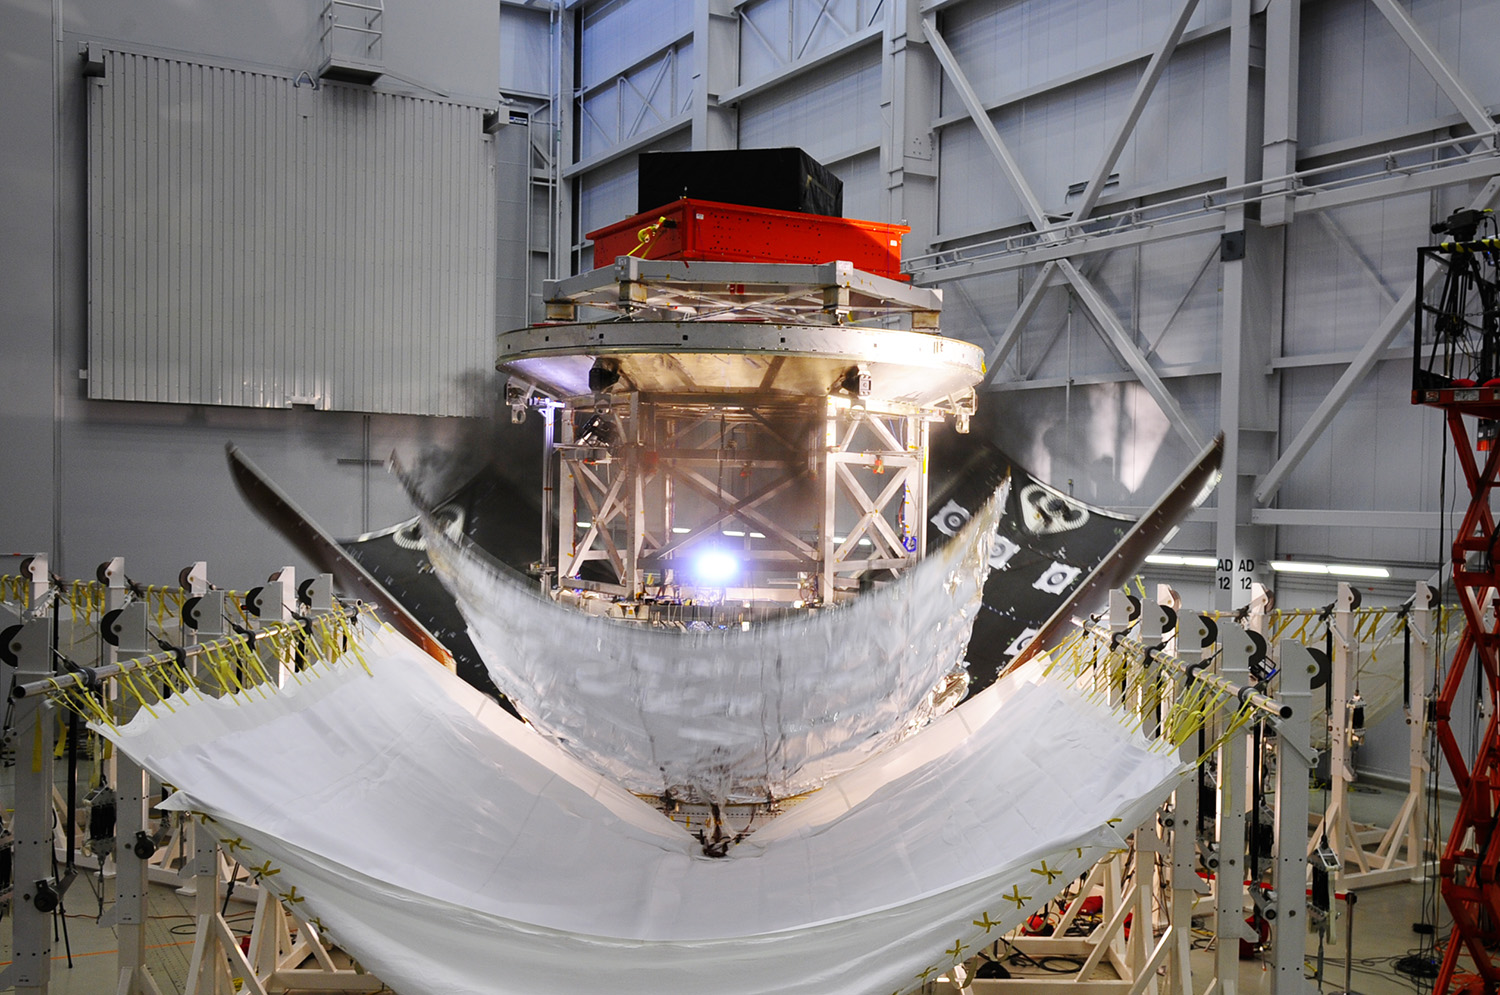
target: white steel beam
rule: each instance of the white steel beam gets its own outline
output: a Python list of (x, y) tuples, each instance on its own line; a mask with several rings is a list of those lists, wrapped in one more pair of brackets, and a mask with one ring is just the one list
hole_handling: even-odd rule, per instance
[(911, 225), (907, 244), (930, 250), (937, 226), (937, 156), (931, 122), (938, 109), (942, 71), (925, 39), (922, 24), (915, 10), (917, 0), (890, 0), (876, 11), (882, 33), (880, 115), (889, 125), (880, 132), (879, 155), (884, 178), (885, 216)]
[(1019, 341), (1021, 334), (1031, 319), (1058, 271), (1056, 262), (1049, 262), (1044, 265), (1036, 278), (1026, 292), (1004, 330), (986, 357), (985, 367), (988, 372), (988, 383), (993, 383), (1004, 362)]
[(1111, 143), (1107, 148), (1072, 215), (1072, 220), (1076, 223), (1089, 215), (1102, 193), (1104, 186), (1177, 46), (1196, 7), (1198, 0), (1180, 0), (1176, 15), (1160, 45), (1149, 61)]
[(1384, 277), (1364, 252), (1343, 229), (1327, 210), (1313, 214), (1320, 225), (1333, 241), (1352, 256), (1359, 264), (1362, 271), (1386, 300), (1387, 306), (1394, 304), (1399, 297), (1386, 282)]
[[(970, 278), (1016, 269), (1063, 257), (1078, 256), (1224, 229), (1222, 191), (1214, 191), (1203, 196), (1216, 200), (1214, 205), (1203, 212), (1161, 221), (1145, 221), (1104, 234), (1074, 237), (1067, 241), (1043, 242), (1018, 248), (999, 250), (992, 255), (916, 271), (914, 279), (923, 284)], [(1489, 178), (1500, 173), (1500, 158), (1490, 155), (1407, 172), (1397, 168), (1377, 179), (1362, 179), (1327, 189), (1300, 190), (1294, 195), (1299, 213), (1324, 210)]]
[[(1270, 359), (1271, 343), (1281, 339), (1285, 228), (1265, 228), (1247, 216), (1244, 202), (1229, 203), (1224, 210), (1222, 239), (1239, 240), (1240, 251), (1221, 252), (1220, 275), (1222, 289), (1218, 426), (1224, 440), (1222, 479), (1216, 493), (1215, 554), (1220, 566), (1215, 579), (1214, 606), (1222, 611), (1247, 605), (1255, 583), (1271, 581), (1266, 564), (1274, 547), (1271, 534), (1251, 522), (1253, 474), (1271, 447), (1278, 409), (1278, 383), (1262, 373)], [(1258, 36), (1251, 0), (1232, 0), (1228, 76), (1229, 97), (1225, 102), (1226, 179), (1230, 188), (1244, 188), (1261, 180), (1262, 150), (1253, 136), (1261, 130), (1254, 116), (1266, 88), (1263, 74), (1257, 72)]]
[(972, 278), (999, 272), (1006, 272), (1032, 265), (1074, 256), (1079, 256), (1210, 232), (1220, 232), (1223, 228), (1223, 218), (1216, 212), (1155, 224), (1147, 224), (1119, 231), (1056, 242), (1044, 242), (971, 261), (959, 262), (918, 272), (915, 278), (922, 284)]
[(1040, 202), (1021, 172), (1019, 164), (999, 134), (972, 85), (940, 33), (935, 20), (931, 15), (924, 15), (922, 22), (928, 42), (985, 143), (1000, 164), (1007, 179), (1022, 202), (1028, 216), (1035, 228), (1041, 230), (1048, 227), (1048, 221)]
[[(1197, 451), (1204, 445), (1182, 410), (1125, 329), (1109, 304), (1069, 258), (1057, 259), (1058, 268), (1093, 315), (1107, 340), (1136, 375), (1178, 433)], [(970, 114), (986, 144), (999, 162), (1010, 184), (1025, 206), (1034, 227), (1041, 231), (1048, 226), (1048, 220), (1039, 200), (1022, 173), (1017, 162), (985, 111), (975, 91), (939, 32), (934, 18), (929, 15), (923, 17), (923, 24), (930, 46)]]
[(1427, 512), (1339, 509), (1309, 509), (1257, 508), (1252, 511), (1252, 522), (1261, 525), (1303, 527), (1342, 527), (1384, 529), (1400, 529), (1451, 530), (1457, 526), (1461, 518), (1459, 514), (1446, 515), (1439, 512)]
[(1173, 428), (1189, 445), (1193, 451), (1202, 450), (1203, 442), (1170, 392), (1134, 342), (1113, 310), (1098, 292), (1094, 285), (1081, 274), (1070, 259), (1059, 260), (1059, 269), (1097, 320), (1108, 341), (1140, 381), (1169, 420)]
[[(1287, 176), (1295, 172), (1298, 148), (1299, 84), (1300, 67), (1300, 2), (1275, 3), (1268, 9), (1265, 19), (1264, 124), (1261, 175), (1272, 177)], [(1285, 225), (1293, 219), (1294, 203), (1290, 195), (1296, 185), (1289, 181), (1281, 187), (1288, 196), (1270, 198), (1262, 204), (1261, 223), (1267, 226)]]
[(1493, 137), (1486, 134), (1494, 129), (1494, 122), (1486, 109), (1433, 47), (1411, 19), (1407, 11), (1395, 0), (1371, 0), (1375, 5), (1477, 134), (1483, 136), (1484, 144), (1493, 146)]
[(1440, 187), (1486, 179), (1500, 172), (1500, 159), (1489, 155), (1456, 162), (1450, 165), (1408, 170), (1397, 167), (1379, 179), (1364, 179), (1351, 184), (1300, 192), (1296, 198), (1298, 212), (1316, 211), (1430, 190)]
[(602, 152), (564, 168), (561, 174), (566, 178), (572, 178), (647, 147), (674, 133), (690, 128), (692, 124), (691, 112), (678, 115), (659, 125), (635, 134)]
[[(881, 42), (883, 29), (880, 25), (861, 29), (832, 45), (798, 61), (789, 63), (767, 75), (740, 86), (725, 91), (719, 100), (725, 105), (734, 105), (779, 86), (813, 69), (839, 59), (854, 51)], [(751, 27), (752, 32), (759, 36), (759, 31)], [(749, 27), (751, 22), (741, 21)]]
[[(1423, 287), (1411, 286), (1387, 314), (1347, 368), (1271, 468), (1259, 481), (1254, 492), (1256, 501), (1264, 505), (1276, 494), (1290, 472), (1298, 465), (1338, 412), (1354, 389), (1360, 385), (1392, 341), (1413, 315), (1418, 293), (1425, 293), (1443, 273), (1442, 268), (1434, 268)], [(1500, 177), (1493, 177), (1468, 206), (1476, 211), (1488, 208), (1500, 191)]]

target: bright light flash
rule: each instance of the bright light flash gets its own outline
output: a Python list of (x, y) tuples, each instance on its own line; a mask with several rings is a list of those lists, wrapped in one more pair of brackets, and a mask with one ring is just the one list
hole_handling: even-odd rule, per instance
[(698, 554), (694, 561), (694, 575), (699, 582), (714, 586), (720, 586), (731, 580), (738, 574), (740, 566), (739, 561), (729, 552), (719, 549), (708, 549)]
[(1165, 553), (1148, 555), (1145, 559), (1146, 563), (1156, 565), (1183, 566), (1201, 568), (1213, 568), (1217, 566), (1217, 562), (1213, 557), (1197, 556), (1189, 556)]

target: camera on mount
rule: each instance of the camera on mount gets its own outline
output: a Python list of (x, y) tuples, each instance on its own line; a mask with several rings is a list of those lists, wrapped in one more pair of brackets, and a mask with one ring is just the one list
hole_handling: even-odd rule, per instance
[(1434, 223), (1430, 229), (1433, 234), (1443, 234), (1450, 235), (1454, 241), (1472, 241), (1476, 236), (1478, 227), (1484, 216), (1485, 212), (1473, 209), (1461, 209), (1452, 213), (1447, 219)]

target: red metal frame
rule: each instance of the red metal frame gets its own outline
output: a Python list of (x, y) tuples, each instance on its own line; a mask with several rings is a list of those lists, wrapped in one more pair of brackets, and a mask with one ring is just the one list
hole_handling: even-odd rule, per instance
[(900, 271), (902, 237), (911, 230), (908, 226), (689, 199), (682, 199), (588, 233), (586, 237), (594, 241), (594, 267), (612, 265), (619, 256), (633, 255), (639, 258), (819, 264), (841, 260), (851, 262), (857, 269), (892, 279), (910, 279)]
[[(1497, 804), (1500, 800), (1500, 709), (1496, 708), (1500, 681), (1500, 617), (1486, 624), (1484, 612), (1500, 593), (1500, 554), (1496, 550), (1495, 521), (1488, 502), (1500, 476), (1500, 447), (1488, 452), (1482, 469), (1476, 462), (1474, 445), (1463, 417), (1467, 413), (1489, 418), (1500, 417), (1500, 407), (1465, 397), (1459, 403), (1441, 404), (1471, 499), (1452, 549), (1452, 577), (1466, 623), (1434, 707), (1436, 737), (1462, 798), (1440, 862), (1441, 894), (1455, 922), (1432, 992), (1437, 995), (1480, 987), (1489, 994), (1500, 988), (1500, 964), (1490, 950), (1500, 944), (1500, 883), (1496, 877), (1500, 859), (1500, 823), (1497, 819)], [(1455, 701), (1473, 701), (1461, 688), (1472, 661), (1477, 661), (1483, 679), (1480, 693), (1487, 697), (1489, 718), (1471, 765), (1464, 758), (1450, 723)], [(1453, 987), (1459, 955), (1466, 950), (1480, 975)], [(1466, 562), (1469, 552), (1483, 555), (1471, 570)]]

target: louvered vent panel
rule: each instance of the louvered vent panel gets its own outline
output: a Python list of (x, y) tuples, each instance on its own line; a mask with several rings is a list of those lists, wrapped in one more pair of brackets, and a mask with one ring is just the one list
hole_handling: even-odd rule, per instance
[(327, 84), (315, 90), (306, 79), (199, 64), (110, 50), (104, 78), (89, 81), (89, 396), (102, 399), (273, 407), (307, 403), (326, 409), (461, 416), (483, 410), (484, 375), (493, 367), (496, 253), (494, 155), (478, 106)]

